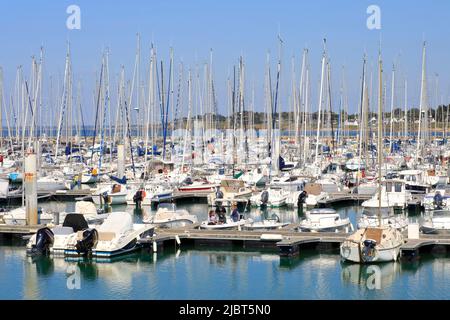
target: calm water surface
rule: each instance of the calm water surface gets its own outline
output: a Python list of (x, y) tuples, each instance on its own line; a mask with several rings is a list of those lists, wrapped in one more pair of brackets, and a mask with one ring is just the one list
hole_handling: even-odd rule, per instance
[[(214, 249), (202, 250), (181, 244), (181, 249), (165, 249), (164, 253), (153, 254), (145, 250), (110, 261), (72, 260), (62, 257), (27, 257), (23, 243), (16, 239), (2, 238), (0, 244), (0, 299), (450, 299), (450, 255), (442, 250), (420, 255), (421, 259), (415, 262), (397, 262), (369, 266), (354, 264), (342, 263), (337, 249), (320, 250), (304, 249), (296, 258), (280, 258), (276, 252)], [(275, 212), (282, 221), (297, 221), (301, 218), (296, 211), (280, 210), (262, 213), (256, 209), (248, 214), (257, 220), (263, 214), (268, 216)], [(198, 214), (200, 221), (207, 218), (207, 207), (202, 204), (186, 204), (187, 209)], [(74, 204), (52, 202), (41, 205), (54, 210), (71, 210)], [(338, 208), (341, 215), (348, 215), (354, 223), (359, 212), (358, 207)], [(136, 221), (141, 221), (144, 213), (125, 207), (116, 207), (114, 211), (127, 210), (134, 213)]]

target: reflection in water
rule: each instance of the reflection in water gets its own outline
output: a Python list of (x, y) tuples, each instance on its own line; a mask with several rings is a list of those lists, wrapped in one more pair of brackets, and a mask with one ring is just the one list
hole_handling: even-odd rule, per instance
[[(180, 249), (172, 247), (156, 253), (145, 250), (128, 255), (105, 259), (72, 259), (61, 257), (27, 257), (23, 244), (17, 245), (16, 241), (7, 240), (0, 243), (0, 282), (2, 286), (0, 298), (5, 299), (189, 299), (396, 299), (450, 299), (450, 261), (448, 252), (438, 248), (415, 260), (373, 265), (342, 263), (338, 252), (325, 252), (314, 249), (302, 248), (298, 257), (289, 258), (279, 257), (277, 252), (239, 250), (219, 248), (193, 249), (183, 244)], [(274, 212), (281, 220), (290, 222), (300, 218), (297, 211), (282, 209), (258, 210), (247, 213), (256, 217), (267, 218)], [(73, 268), (80, 275), (80, 290), (69, 290), (67, 284)], [(137, 222), (149, 208), (137, 209), (133, 207), (113, 207), (114, 211), (125, 210), (133, 213)], [(206, 218), (206, 204), (187, 204), (188, 210)], [(356, 209), (347, 208), (341, 212), (354, 220)]]
[(390, 286), (398, 275), (400, 271), (400, 265), (398, 262), (374, 264), (359, 264), (355, 263), (341, 262), (342, 269), (341, 274), (341, 280), (345, 283), (349, 283), (359, 285), (367, 288), (368, 289), (384, 289)]
[(38, 255), (40, 256), (30, 257), (28, 258), (31, 260), (31, 264), (35, 265), (36, 270), (36, 274), (39, 276), (46, 276), (50, 275), (54, 272), (54, 268), (53, 259), (47, 256)]

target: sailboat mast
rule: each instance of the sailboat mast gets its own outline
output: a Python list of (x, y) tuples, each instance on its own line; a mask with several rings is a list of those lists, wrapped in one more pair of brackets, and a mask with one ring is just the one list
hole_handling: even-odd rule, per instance
[(378, 117), (378, 143), (377, 147), (378, 151), (377, 150), (378, 156), (378, 177), (379, 181), (378, 188), (378, 220), (380, 228), (381, 226), (381, 189), (382, 189), (381, 185), (382, 171), (381, 173), (382, 159), (383, 150), (382, 143), (382, 121), (383, 123), (382, 114), (382, 101), (383, 97), (382, 93), (383, 89), (382, 76), (382, 66), (381, 53), (379, 53), (379, 82)]
[[(320, 125), (321, 119), (322, 103), (324, 90), (323, 86), (326, 60), (326, 56), (325, 47), (324, 50), (322, 58), (320, 87), (319, 102), (319, 106), (317, 120), (316, 142), (315, 155), (315, 162), (317, 165), (318, 159), (319, 144), (320, 132)], [(324, 47), (326, 42), (324, 38)]]

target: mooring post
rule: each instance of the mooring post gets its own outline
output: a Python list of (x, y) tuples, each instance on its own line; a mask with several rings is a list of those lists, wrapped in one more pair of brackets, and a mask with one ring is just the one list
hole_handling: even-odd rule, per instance
[(26, 217), (26, 221), (27, 225), (37, 225), (38, 221), (37, 202), (37, 180), (36, 176), (37, 158), (35, 153), (31, 152), (26, 154), (24, 172), (25, 170), (25, 195)]

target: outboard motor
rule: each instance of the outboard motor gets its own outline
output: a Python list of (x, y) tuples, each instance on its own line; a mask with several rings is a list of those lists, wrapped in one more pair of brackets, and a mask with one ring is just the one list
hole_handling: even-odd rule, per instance
[(54, 241), (54, 235), (52, 231), (47, 227), (45, 227), (38, 230), (36, 236), (36, 244), (32, 246), (31, 253), (34, 254), (48, 254), (50, 251), (50, 247), (53, 245)]
[(219, 189), (216, 193), (216, 198), (219, 199), (223, 199), (224, 195), (222, 191), (220, 190)]
[(91, 252), (92, 248), (93, 248), (97, 245), (98, 241), (98, 231), (95, 229), (87, 229), (83, 231), (83, 236), (82, 240), (78, 240), (76, 246), (77, 252), (80, 254), (86, 254), (90, 252)]
[(300, 207), (305, 203), (307, 196), (307, 192), (305, 191), (303, 191), (299, 194), (298, 199), (297, 206)]
[(138, 190), (133, 197), (134, 204), (135, 203), (139, 203), (143, 201), (144, 199), (144, 197), (143, 190)]
[(363, 246), (362, 254), (363, 258), (367, 261), (371, 260), (374, 257), (375, 253), (375, 248), (377, 244), (378, 243), (374, 240), (370, 239), (367, 239), (363, 241), (364, 248)]
[(443, 203), (443, 198), (439, 191), (435, 193), (435, 195), (433, 199), (434, 199), (435, 209), (439, 210), (442, 209)]
[(269, 198), (269, 194), (267, 190), (266, 190), (262, 192), (261, 197), (261, 204), (263, 205), (267, 205)]

